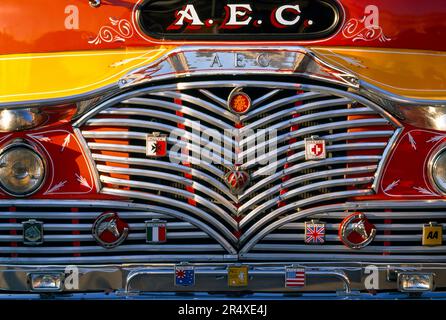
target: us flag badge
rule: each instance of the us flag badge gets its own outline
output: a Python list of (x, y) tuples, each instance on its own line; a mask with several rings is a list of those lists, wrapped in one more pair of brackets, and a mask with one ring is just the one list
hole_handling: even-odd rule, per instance
[(326, 229), (324, 223), (317, 221), (313, 220), (310, 222), (305, 222), (305, 243), (308, 244), (323, 244), (325, 241), (325, 233)]
[(285, 272), (285, 287), (301, 288), (305, 286), (305, 268), (291, 267), (286, 267)]
[(312, 137), (310, 138), (306, 138), (304, 142), (305, 144), (305, 160), (317, 160), (326, 159), (326, 145), (325, 140), (317, 138), (318, 137)]
[(146, 140), (146, 155), (150, 157), (163, 157), (167, 155), (167, 137), (166, 135), (162, 135), (158, 132), (155, 133), (149, 134), (148, 133)]
[(166, 242), (167, 234), (166, 221), (163, 221), (155, 219), (155, 220), (146, 221), (145, 223), (146, 227), (146, 242), (149, 243), (162, 243)]
[(188, 266), (178, 265), (180, 266), (175, 266), (175, 285), (178, 286), (193, 286), (195, 283), (195, 274), (194, 267), (192, 266)]

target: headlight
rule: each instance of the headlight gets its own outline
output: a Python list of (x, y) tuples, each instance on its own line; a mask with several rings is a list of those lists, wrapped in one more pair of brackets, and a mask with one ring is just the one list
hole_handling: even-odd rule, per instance
[(437, 155), (433, 157), (431, 172), (432, 170), (432, 180), (441, 191), (446, 192), (446, 150), (442, 150), (441, 152), (437, 153)]
[(41, 156), (29, 146), (23, 143), (15, 143), (5, 148), (0, 155), (0, 185), (3, 190), (9, 194), (15, 196), (27, 196), (37, 191), (42, 185), (45, 175), (45, 171), (44, 162)]
[(41, 113), (39, 109), (35, 108), (23, 108), (19, 109), (5, 109), (0, 112), (0, 131), (5, 132), (20, 131), (33, 128), (38, 126), (44, 122), (46, 118), (44, 114)]

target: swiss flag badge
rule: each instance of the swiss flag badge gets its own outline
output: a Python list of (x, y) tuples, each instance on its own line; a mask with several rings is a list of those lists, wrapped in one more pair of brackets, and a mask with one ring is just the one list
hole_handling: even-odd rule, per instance
[(166, 156), (167, 152), (167, 137), (166, 135), (162, 135), (158, 133), (152, 133), (154, 134), (149, 134), (147, 135), (146, 146), (146, 155), (150, 157), (162, 157)]
[(306, 139), (305, 140), (305, 159), (308, 160), (316, 160), (325, 159), (326, 157), (326, 147), (325, 140), (320, 139), (308, 138)]

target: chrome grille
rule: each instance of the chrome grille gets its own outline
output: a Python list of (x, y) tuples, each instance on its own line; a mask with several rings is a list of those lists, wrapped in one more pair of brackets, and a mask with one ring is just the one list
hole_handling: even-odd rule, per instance
[[(140, 202), (176, 210), (203, 221), (233, 244), (244, 243), (259, 230), (281, 217), (316, 206), (338, 203), (352, 197), (372, 194), (375, 177), (379, 174), (384, 154), (399, 133), (398, 124), (377, 106), (367, 100), (346, 91), (319, 85), (276, 82), (226, 80), (177, 83), (139, 89), (99, 106), (79, 120), (78, 126), (97, 168), (102, 186), (101, 192), (108, 195), (125, 197)], [(220, 164), (195, 163), (197, 159), (192, 152), (185, 163), (173, 163), (167, 158), (152, 159), (145, 156), (146, 134), (158, 131), (169, 135), (174, 130), (181, 133), (182, 141), (169, 137), (169, 158), (179, 158), (172, 150), (174, 143), (198, 153), (210, 142), (201, 140), (198, 146), (192, 142), (207, 129), (219, 132), (236, 129), (235, 139), (223, 139), (225, 144), (215, 156)], [(242, 194), (236, 195), (225, 185), (224, 176), (236, 162), (251, 175), (251, 183)], [(318, 136), (326, 139), (329, 158), (318, 161), (304, 161), (304, 138)], [(252, 107), (247, 114), (237, 115), (227, 109), (226, 100), (234, 88), (240, 88), (252, 98)], [(277, 135), (277, 150), (262, 160), (277, 157), (264, 165), (252, 156), (270, 144), (272, 138), (261, 143), (251, 144), (261, 133), (257, 129), (274, 129)], [(194, 130), (195, 121), (200, 121), (202, 132)], [(232, 161), (226, 161), (224, 155), (230, 154)]]
[[(0, 262), (25, 263), (112, 263), (162, 261), (191, 261), (231, 259), (236, 252), (230, 245), (206, 226), (194, 219), (166, 209), (155, 208), (138, 206), (123, 202), (105, 201), (58, 201), (34, 201), (2, 201), (0, 211)], [(92, 224), (100, 214), (111, 209), (117, 212), (121, 218), (129, 224), (129, 235), (123, 244), (113, 249), (107, 249), (100, 246), (92, 236)], [(24, 244), (22, 222), (33, 219), (44, 223), (44, 244), (32, 246)], [(159, 219), (166, 222), (166, 229), (167, 243), (153, 244), (146, 243), (145, 220)]]

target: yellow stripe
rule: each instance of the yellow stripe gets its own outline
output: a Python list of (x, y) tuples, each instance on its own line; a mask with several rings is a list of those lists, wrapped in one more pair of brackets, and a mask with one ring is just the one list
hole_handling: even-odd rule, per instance
[(102, 88), (112, 84), (116, 84), (120, 77), (131, 70), (150, 63), (170, 51), (172, 47), (165, 46), (148, 49), (114, 50), (51, 53), (43, 54), (25, 54), (0, 56), (0, 103), (58, 98), (82, 94)]
[[(170, 45), (150, 48), (49, 53), (43, 54), (21, 54), (0, 56), (0, 103), (51, 99), (67, 97), (91, 92), (115, 83), (126, 73), (137, 68), (150, 63), (176, 48)], [(326, 47), (316, 47), (311, 49), (324, 60), (339, 67), (346, 69), (355, 74), (361, 79), (392, 93), (412, 98), (446, 100), (446, 53), (440, 52), (389, 49)]]
[(327, 62), (347, 70), (355, 74), (361, 79), (380, 88), (395, 94), (412, 98), (425, 99), (446, 100), (446, 52), (422, 51), (394, 49), (362, 48), (325, 47), (311, 48), (322, 59)]

